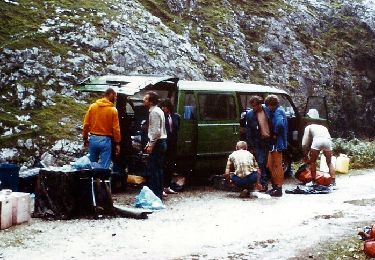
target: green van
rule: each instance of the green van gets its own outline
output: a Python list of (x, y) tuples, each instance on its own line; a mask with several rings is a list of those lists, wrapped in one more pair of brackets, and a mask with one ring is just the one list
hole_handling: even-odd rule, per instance
[[(328, 125), (326, 103), (324, 98), (314, 97), (309, 98), (303, 114), (299, 112), (288, 93), (283, 90), (274, 87), (251, 84), (228, 82), (186, 81), (173, 77), (139, 75), (135, 76), (118, 76), (108, 75), (86, 80), (78, 90), (92, 92), (104, 92), (109, 86), (117, 91), (118, 95), (116, 106), (119, 112), (121, 132), (125, 140), (133, 140), (128, 142), (128, 155), (122, 160), (132, 160), (133, 156), (141, 153), (142, 148), (136, 148), (136, 141), (141, 130), (141, 123), (148, 118), (148, 111), (143, 105), (142, 99), (146, 92), (151, 90), (156, 92), (163, 98), (170, 98), (181, 118), (180, 130), (178, 135), (177, 154), (177, 166), (178, 172), (187, 175), (193, 174), (194, 178), (223, 173), (228, 155), (234, 150), (237, 141), (245, 138), (245, 130), (241, 118), (248, 109), (250, 96), (257, 95), (264, 97), (272, 93), (279, 97), (281, 106), (285, 109), (288, 119), (288, 137), (289, 147), (285, 154), (285, 171), (292, 162), (302, 158), (301, 140), (306, 123), (313, 120), (317, 123)], [(129, 174), (139, 174), (138, 170), (143, 167), (131, 167)], [(314, 119), (307, 116), (306, 114), (314, 112)]]

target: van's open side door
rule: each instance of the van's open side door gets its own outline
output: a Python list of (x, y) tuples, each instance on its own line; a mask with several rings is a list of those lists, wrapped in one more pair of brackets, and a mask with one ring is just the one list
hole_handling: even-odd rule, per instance
[(304, 132), (306, 126), (311, 123), (323, 125), (327, 127), (329, 127), (328, 111), (325, 97), (313, 96), (309, 96), (306, 103), (305, 109), (303, 113), (300, 122), (299, 139), (299, 143), (301, 146), (302, 139)]
[(196, 160), (197, 142), (197, 124), (198, 120), (197, 113), (197, 104), (196, 97), (193, 91), (181, 91), (178, 96), (177, 109), (176, 108), (177, 113), (181, 115), (180, 123), (180, 127), (178, 135), (177, 152), (177, 168), (179, 172), (186, 174), (190, 173), (194, 169)]

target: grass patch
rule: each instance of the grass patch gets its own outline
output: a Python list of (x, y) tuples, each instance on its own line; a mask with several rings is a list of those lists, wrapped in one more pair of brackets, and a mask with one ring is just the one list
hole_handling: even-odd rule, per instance
[[(314, 35), (308, 34), (304, 28), (297, 28), (296, 31), (298, 39), (312, 54), (325, 57), (348, 56), (348, 53), (357, 53), (358, 46), (362, 46), (360, 48), (362, 52), (367, 52), (372, 53), (374, 48), (373, 37), (371, 30), (369, 30), (368, 26), (360, 21), (356, 17), (343, 13), (331, 18), (335, 21), (330, 21), (322, 20), (323, 27), (317, 29)], [(336, 1), (331, 3), (331, 7), (341, 9), (341, 1), (340, 3)], [(338, 65), (337, 68), (348, 67), (344, 65)]]
[(257, 1), (256, 0), (248, 2), (249, 1), (239, 0), (231, 0), (232, 4), (235, 6), (234, 10), (241, 10), (245, 11), (246, 14), (250, 15), (254, 15), (264, 17), (278, 17), (280, 12), (279, 10), (283, 10), (287, 12), (291, 12), (295, 9), (293, 7), (280, 0), (276, 0), (272, 1), (273, 0)]
[(161, 19), (162, 22), (167, 25), (170, 29), (179, 34), (180, 34), (184, 31), (185, 27), (189, 22), (190, 18), (188, 15), (184, 14), (180, 14), (174, 13), (170, 11), (168, 6), (165, 2), (164, 0), (138, 0), (146, 9), (148, 11), (155, 16)]
[[(43, 34), (37, 31), (47, 19), (59, 18), (61, 21), (70, 22), (78, 26), (86, 22), (92, 23), (94, 25), (100, 27), (102, 19), (98, 14), (99, 12), (104, 13), (110, 18), (118, 13), (113, 10), (109, 4), (101, 0), (80, 0), (76, 1), (72, 0), (60, 1), (55, 0), (45, 1), (36, 1), (20, 0), (18, 5), (7, 3), (3, 1), (0, 2), (0, 8), (3, 12), (0, 12), (0, 48), (11, 48), (20, 49), (30, 47), (43, 47), (59, 53), (64, 54), (70, 50), (68, 46), (54, 42), (48, 39), (51, 35), (47, 32)], [(62, 10), (56, 14), (56, 9)], [(70, 27), (66, 30), (73, 30)]]
[[(74, 98), (60, 96), (56, 96), (54, 100), (55, 104), (44, 108), (23, 110), (21, 111), (8, 107), (13, 112), (10, 114), (1, 112), (0, 115), (1, 122), (3, 122), (3, 127), (15, 127), (17, 126), (20, 131), (19, 133), (13, 133), (12, 135), (0, 137), (1, 147), (15, 147), (18, 139), (27, 139), (31, 138), (36, 143), (48, 146), (61, 139), (72, 139), (72, 137), (77, 137), (81, 130), (76, 127), (81, 124), (82, 124), (84, 115), (88, 106), (89, 105), (80, 104), (75, 102)], [(19, 114), (30, 114), (31, 118), (30, 121), (20, 123), (15, 116), (13, 116)], [(37, 128), (31, 128), (32, 125), (37, 125)]]
[[(324, 246), (321, 251), (317, 257), (317, 259), (335, 260), (340, 259), (369, 259), (363, 252), (363, 244), (364, 242), (360, 240), (356, 237), (354, 237), (347, 239), (343, 240)], [(314, 258), (315, 260), (315, 255)]]
[(333, 139), (333, 150), (334, 154), (344, 153), (350, 157), (350, 168), (354, 169), (375, 167), (375, 141), (365, 141), (357, 139), (347, 140), (341, 138)]
[(71, 138), (73, 133), (77, 133), (76, 126), (82, 123), (84, 115), (88, 106), (89, 105), (80, 104), (76, 103), (74, 99), (69, 97), (57, 96), (54, 101), (56, 104), (52, 106), (38, 110), (34, 110), (31, 117), (34, 123), (39, 126), (38, 135), (48, 136), (51, 143), (55, 142), (57, 140), (67, 138)]
[[(280, 9), (289, 10), (290, 6), (279, 0), (275, 1), (246, 1), (232, 0), (225, 3), (220, 0), (203, 0), (199, 1), (194, 9), (189, 10), (189, 6), (179, 13), (173, 13), (168, 6), (163, 0), (138, 0), (149, 12), (158, 17), (172, 30), (180, 34), (184, 32), (189, 24), (191, 25), (190, 36), (192, 43), (198, 46), (200, 51), (208, 57), (214, 62), (220, 64), (223, 68), (223, 73), (225, 78), (235, 77), (238, 73), (236, 66), (227, 61), (222, 58), (218, 50), (227, 48), (234, 43), (229, 37), (224, 37), (222, 31), (231, 31), (230, 23), (233, 9), (235, 13), (239, 10), (244, 11), (246, 15), (270, 16), (274, 17), (278, 14)], [(241, 30), (245, 35), (246, 39), (251, 42), (261, 41), (263, 35), (266, 29), (260, 26), (254, 30), (247, 30), (243, 24), (240, 24)], [(210, 45), (214, 42), (214, 51)]]

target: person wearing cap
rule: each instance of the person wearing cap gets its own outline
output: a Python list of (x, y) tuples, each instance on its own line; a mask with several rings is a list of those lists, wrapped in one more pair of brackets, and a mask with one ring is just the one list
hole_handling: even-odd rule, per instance
[[(329, 173), (332, 179), (332, 185), (335, 185), (335, 169), (332, 163), (332, 143), (330, 134), (328, 130), (325, 126), (313, 123), (306, 126), (302, 140), (302, 146), (304, 154), (304, 162), (308, 164), (311, 174), (313, 183), (315, 183), (316, 177), (316, 162), (321, 150), (323, 152), (329, 169)], [(308, 116), (315, 119), (320, 117), (315, 113), (308, 113)]]
[(96, 100), (96, 102), (90, 105), (90, 106), (84, 117), (83, 130), (83, 136), (84, 146), (88, 147), (90, 156), (89, 157), (91, 162), (98, 162), (102, 168), (108, 169), (110, 165), (112, 152), (112, 140), (115, 144), (115, 153), (117, 157), (120, 152), (120, 144), (121, 138), (118, 114), (117, 109), (113, 106), (116, 100), (117, 94), (112, 88), (108, 88), (105, 92), (105, 94), (103, 98)]

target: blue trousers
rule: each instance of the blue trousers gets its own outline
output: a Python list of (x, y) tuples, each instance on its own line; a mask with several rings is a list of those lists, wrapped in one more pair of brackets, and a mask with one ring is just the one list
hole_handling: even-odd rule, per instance
[(245, 189), (245, 188), (248, 189), (252, 187), (252, 185), (256, 183), (257, 181), (257, 172), (255, 171), (250, 174), (242, 178), (241, 178), (236, 175), (232, 175), (231, 178), (232, 181), (234, 185), (235, 185), (238, 187)]
[(163, 171), (165, 158), (167, 147), (167, 143), (166, 139), (159, 139), (156, 143), (149, 157), (148, 166), (147, 168), (148, 172), (148, 180), (147, 184), (150, 189), (154, 192), (154, 194), (160, 198), (162, 198), (163, 190)]
[(90, 135), (89, 142), (89, 154), (90, 154), (89, 158), (91, 162), (98, 162), (101, 166), (103, 168), (109, 169), (111, 161), (112, 146), (111, 143), (111, 137), (107, 136), (104, 136)]
[(264, 140), (260, 139), (255, 141), (255, 157), (261, 172), (261, 179), (260, 181), (263, 186), (267, 186), (270, 178), (270, 174), (267, 168), (267, 161), (269, 150), (269, 140)]

